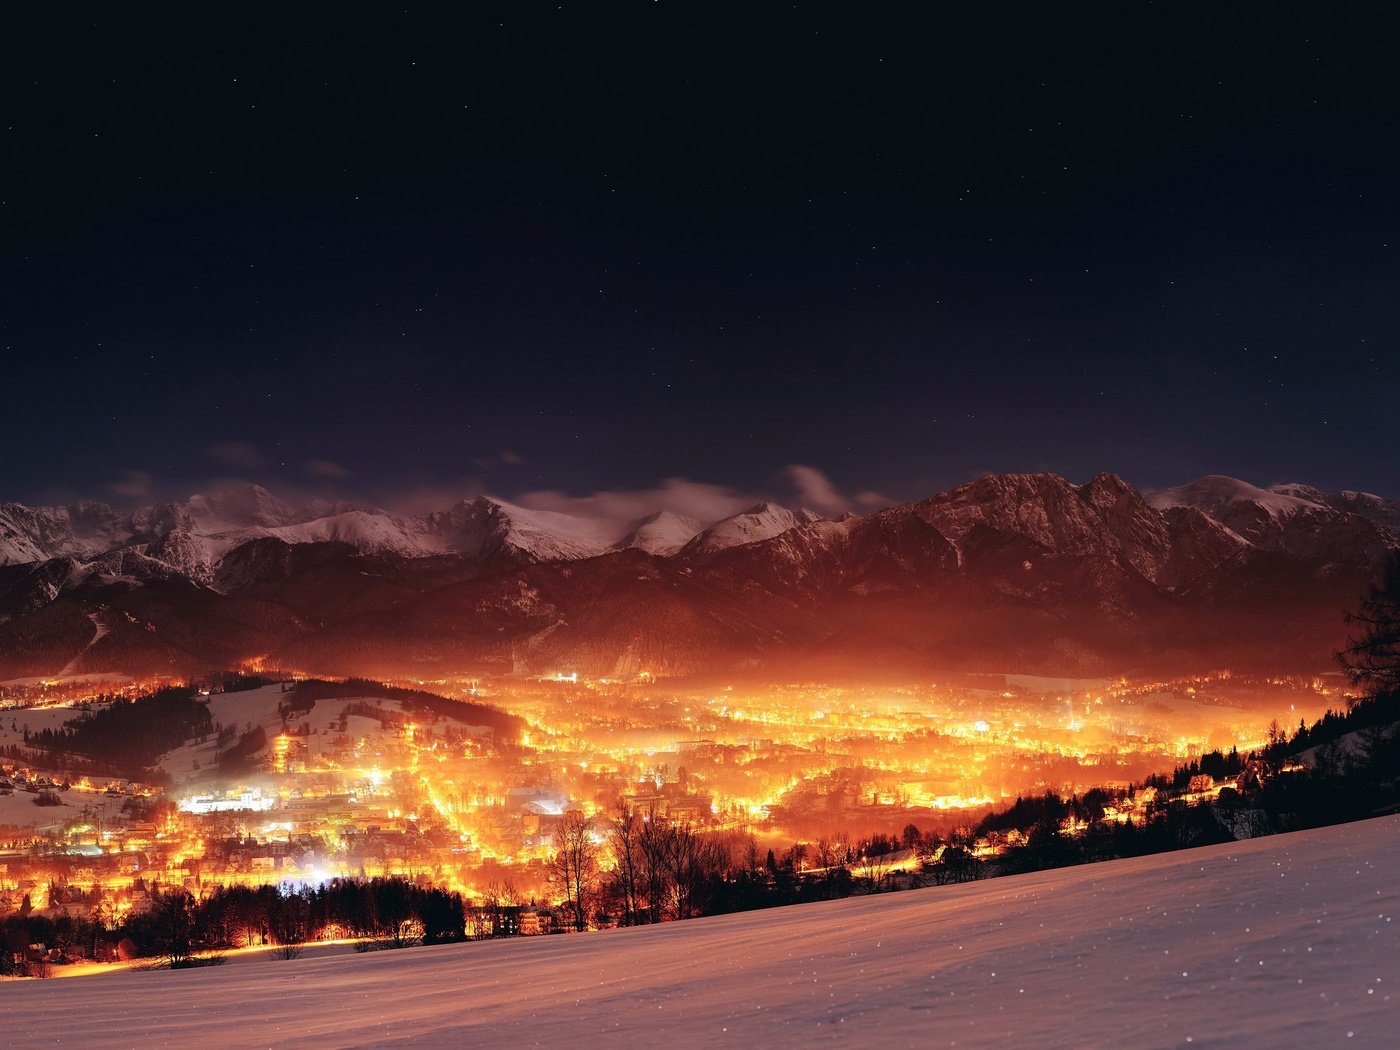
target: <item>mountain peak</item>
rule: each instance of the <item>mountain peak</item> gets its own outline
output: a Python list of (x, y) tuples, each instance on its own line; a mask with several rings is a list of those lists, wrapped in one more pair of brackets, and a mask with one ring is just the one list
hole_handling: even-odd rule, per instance
[(1110, 494), (1121, 495), (1131, 493), (1136, 494), (1137, 490), (1118, 475), (1107, 471), (1096, 474), (1086, 485), (1081, 487), (1081, 491), (1087, 494)]
[(618, 549), (636, 548), (654, 555), (665, 556), (676, 553), (704, 529), (703, 523), (668, 510), (663, 510), (650, 514), (634, 523), (630, 532), (614, 545)]
[(760, 502), (739, 513), (743, 515), (761, 516), (785, 513), (787, 509), (772, 501), (765, 500)]
[(744, 511), (720, 521), (693, 538), (684, 548), (689, 554), (706, 554), (771, 538), (797, 526), (818, 520), (817, 516), (806, 510), (795, 512), (770, 501), (763, 501)]
[(1255, 504), (1272, 514), (1291, 513), (1319, 505), (1310, 500), (1280, 489), (1296, 489), (1301, 486), (1279, 486), (1274, 490), (1261, 488), (1239, 479), (1224, 475), (1207, 475), (1187, 484), (1153, 492), (1148, 497), (1149, 505), (1159, 510), (1174, 506), (1192, 506), (1210, 513), (1217, 513), (1234, 504)]

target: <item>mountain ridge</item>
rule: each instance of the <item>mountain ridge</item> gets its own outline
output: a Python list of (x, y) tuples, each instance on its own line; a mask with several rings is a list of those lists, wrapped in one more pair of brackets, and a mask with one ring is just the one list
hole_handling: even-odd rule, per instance
[(345, 504), (298, 512), (262, 489), (121, 513), (95, 504), (63, 509), (0, 505), (0, 541), (11, 556), (0, 568), (0, 678), (78, 670), (146, 672), (265, 661), (320, 673), (433, 673), (465, 669), (526, 673), (568, 667), (594, 674), (687, 673), (750, 668), (774, 673), (884, 661), (896, 666), (1105, 671), (1176, 661), (1204, 667), (1273, 660), (1321, 666), (1342, 637), (1341, 612), (1400, 539), (1386, 521), (1390, 502), (1364, 493), (1325, 494), (1298, 484), (1264, 489), (1219, 476), (1147, 494), (1109, 473), (1078, 485), (1052, 473), (989, 475), (928, 498), (837, 521), (765, 502), (708, 525), (662, 511), (624, 524), (475, 497), (418, 518)]

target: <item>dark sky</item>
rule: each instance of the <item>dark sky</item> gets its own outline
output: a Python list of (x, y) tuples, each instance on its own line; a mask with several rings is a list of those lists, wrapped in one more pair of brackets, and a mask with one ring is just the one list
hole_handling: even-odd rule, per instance
[(227, 19), (135, 22), (128, 8), (8, 29), (3, 47), (0, 296), (4, 430), (0, 500), (183, 493), (222, 475), (390, 501), (414, 489), (634, 489), (674, 475), (759, 492), (780, 490), (791, 463), (824, 470), (842, 491), (919, 497), (987, 471), (1052, 469), (1080, 481), (1105, 468), (1147, 487), (1217, 473), (1400, 493), (1394, 406), (1400, 401), (1397, 5), (1105, 5), (1097, 15), (988, 5), (985, 17), (936, 15), (944, 5), (809, 7), (564, 3), (451, 22), (414, 8), (359, 22), (227, 9)]

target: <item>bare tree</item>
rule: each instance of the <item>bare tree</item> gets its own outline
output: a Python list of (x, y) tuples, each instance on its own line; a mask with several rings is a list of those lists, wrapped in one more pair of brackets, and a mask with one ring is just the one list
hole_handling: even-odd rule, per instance
[(570, 810), (564, 816), (555, 831), (553, 839), (555, 853), (550, 863), (550, 875), (564, 894), (566, 906), (572, 915), (575, 930), (582, 931), (587, 928), (589, 903), (592, 897), (597, 870), (597, 846), (593, 840), (593, 823), (580, 810)]
[(609, 837), (614, 859), (614, 875), (623, 904), (624, 924), (633, 926), (639, 922), (641, 873), (644, 866), (640, 839), (642, 819), (624, 798), (619, 798), (614, 805), (610, 825)]
[(859, 884), (869, 893), (881, 892), (892, 883), (895, 869), (893, 854), (888, 852), (873, 852), (867, 851), (857, 858), (852, 867), (852, 872)]
[(673, 916), (678, 920), (691, 918), (698, 913), (701, 892), (707, 879), (723, 870), (727, 857), (722, 845), (713, 839), (700, 836), (689, 822), (669, 826), (665, 839), (665, 858)]
[(483, 895), (480, 916), (489, 929), (489, 936), (493, 938), (506, 936), (509, 930), (505, 921), (507, 909), (519, 906), (524, 902), (514, 883), (508, 880), (494, 882), (487, 887)]
[(843, 829), (836, 834), (832, 848), (834, 864), (845, 866), (851, 864), (856, 858), (856, 851), (851, 839), (849, 832)]
[(639, 854), (642, 865), (639, 875), (639, 890), (644, 891), (646, 899), (645, 915), (648, 922), (655, 923), (661, 921), (663, 908), (669, 895), (668, 856), (669, 825), (652, 808), (646, 813), (640, 826), (639, 845)]

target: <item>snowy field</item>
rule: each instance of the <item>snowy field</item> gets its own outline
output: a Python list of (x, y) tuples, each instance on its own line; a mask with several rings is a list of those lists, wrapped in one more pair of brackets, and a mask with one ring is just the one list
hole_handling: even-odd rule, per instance
[(1313, 832), (981, 883), (840, 901), (632, 930), (279, 961), (249, 954), (218, 968), (178, 972), (114, 972), (76, 979), (0, 983), (0, 1037), (7, 1046), (157, 1047), (546, 1046), (918, 1046), (1275, 1047), (1394, 1046), (1400, 1026), (1400, 832), (1400, 817)]

